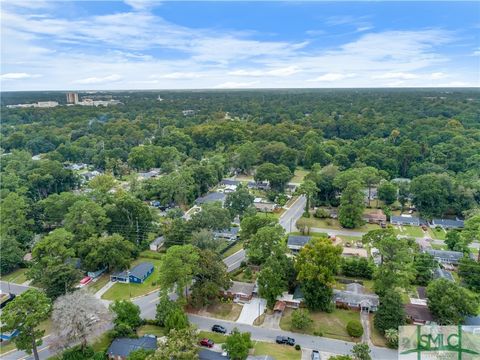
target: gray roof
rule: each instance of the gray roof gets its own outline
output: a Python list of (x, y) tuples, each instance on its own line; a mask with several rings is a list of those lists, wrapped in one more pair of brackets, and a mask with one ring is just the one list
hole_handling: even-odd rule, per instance
[(454, 251), (438, 250), (430, 249), (426, 249), (426, 252), (436, 258), (449, 260), (450, 261), (457, 261), (457, 262), (465, 255), (461, 252)]
[(157, 237), (150, 245), (156, 245), (158, 246), (163, 244), (165, 240), (164, 241), (164, 236), (159, 236), (161, 237)]
[(219, 352), (206, 349), (201, 349), (198, 354), (199, 356), (199, 360), (228, 360), (229, 358), (230, 357), (222, 356), (222, 353)]
[[(368, 294), (357, 292), (361, 289), (356, 285), (349, 288), (354, 291), (333, 289), (333, 297), (335, 301), (339, 301), (345, 303), (362, 305), (366, 303), (370, 306), (379, 306), (379, 297), (374, 294)], [(362, 289), (363, 291), (363, 286), (359, 285)]]
[(434, 279), (443, 278), (453, 282), (454, 280), (453, 276), (452, 276), (451, 272), (445, 270), (438, 267), (434, 272)]
[(218, 201), (223, 202), (225, 201), (226, 195), (223, 193), (216, 192), (212, 192), (202, 197), (197, 198), (195, 201), (197, 204), (201, 204)]
[(421, 221), (419, 221), (421, 220), (417, 217), (397, 216), (393, 215), (390, 217), (390, 221), (391, 223), (408, 224), (417, 224), (419, 225)]
[(297, 247), (302, 247), (306, 245), (310, 240), (311, 238), (311, 236), (291, 235), (289, 235), (288, 238), (287, 246), (290, 247), (290, 246)]
[(134, 276), (138, 278), (144, 278), (148, 272), (154, 268), (154, 266), (152, 263), (148, 262), (144, 262), (137, 265), (133, 268), (130, 271), (130, 275)]
[(218, 230), (214, 231), (214, 234), (218, 236), (219, 235), (228, 234), (234, 236), (236, 236), (239, 232), (239, 227), (231, 227), (227, 229)]
[(220, 183), (220, 184), (225, 185), (233, 185), (237, 186), (240, 185), (240, 181), (236, 180), (226, 179), (222, 179)]
[(442, 219), (433, 219), (432, 221), (432, 225), (435, 226), (440, 226), (448, 228), (463, 228), (464, 226), (464, 221), (462, 220)]
[(480, 325), (480, 315), (476, 316), (474, 316), (468, 317), (466, 318), (464, 324), (467, 325), (476, 325), (476, 326)]
[(137, 339), (133, 338), (120, 338), (114, 339), (107, 351), (108, 355), (127, 357), (131, 352), (142, 349), (147, 350), (157, 350), (157, 341), (156, 337), (150, 336), (144, 336)]
[(248, 296), (252, 295), (255, 287), (255, 283), (248, 283), (235, 281), (231, 281), (231, 287), (226, 291), (235, 294), (244, 294)]

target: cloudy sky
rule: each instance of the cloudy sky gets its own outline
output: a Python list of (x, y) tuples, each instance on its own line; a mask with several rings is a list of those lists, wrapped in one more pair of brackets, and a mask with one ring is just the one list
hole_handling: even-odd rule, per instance
[(480, 86), (480, 7), (478, 2), (363, 2), (182, 2), (129, 0), (125, 1), (33, 1), (1, 0), (1, 90), (141, 89), (335, 87)]

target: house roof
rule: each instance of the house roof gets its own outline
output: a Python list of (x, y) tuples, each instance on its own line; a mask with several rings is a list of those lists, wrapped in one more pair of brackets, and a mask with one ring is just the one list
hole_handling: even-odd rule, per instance
[(238, 186), (241, 182), (237, 180), (227, 179), (222, 179), (220, 183), (222, 185), (231, 185)]
[(426, 249), (426, 252), (435, 257), (436, 258), (447, 259), (451, 261), (458, 261), (465, 255), (461, 252), (453, 251), (442, 250)]
[(451, 273), (452, 272), (450, 272), (439, 267), (437, 267), (437, 268), (434, 272), (433, 277), (434, 275), (434, 279), (443, 278), (448, 280), (454, 282), (454, 279)]
[(249, 283), (233, 281), (231, 287), (226, 291), (235, 294), (243, 294), (248, 296), (252, 295), (254, 290), (255, 284), (253, 283)]
[(416, 224), (420, 224), (420, 220), (418, 217), (406, 216), (397, 216), (393, 215), (390, 217), (390, 221), (391, 223), (408, 224), (412, 224), (412, 223)]
[(426, 288), (421, 286), (417, 288), (418, 297), (421, 299), (427, 299), (426, 292)]
[(372, 212), (363, 214), (363, 219), (377, 221), (386, 221), (387, 218), (385, 214), (381, 211), (375, 211), (377, 212)]
[(476, 315), (478, 316), (474, 316), (468, 317), (466, 318), (464, 324), (467, 325), (473, 325), (477, 326), (480, 325), (480, 315)]
[(239, 231), (239, 227), (231, 227), (227, 229), (218, 230), (214, 231), (214, 234), (219, 235), (224, 234), (228, 234), (233, 236), (237, 235)]
[(222, 357), (222, 353), (206, 349), (201, 349), (198, 354), (199, 356), (199, 360), (227, 360), (230, 358), (223, 356)]
[(159, 237), (158, 237), (153, 241), (152, 242), (150, 245), (154, 245), (159, 246), (163, 244), (165, 240), (164, 237), (165, 236), (161, 236)]
[(147, 335), (137, 339), (133, 338), (115, 338), (108, 349), (108, 354), (115, 356), (127, 357), (131, 352), (142, 349), (147, 350), (157, 350), (157, 341), (156, 337)]
[(432, 221), (432, 225), (436, 226), (440, 226), (452, 228), (460, 228), (464, 227), (464, 221), (462, 220), (442, 219), (433, 219)]
[(311, 236), (291, 235), (289, 235), (288, 238), (287, 246), (302, 247), (304, 246), (310, 241), (311, 237)]
[(274, 309), (272, 310), (277, 311), (283, 312), (284, 311), (286, 307), (286, 303), (283, 301), (277, 301), (275, 304)]
[(355, 288), (351, 287), (354, 291), (333, 289), (333, 296), (335, 301), (339, 301), (344, 303), (355, 304), (367, 304), (370, 306), (379, 306), (379, 297), (374, 294), (368, 294), (356, 292), (360, 289), (357, 285)]
[(406, 315), (413, 319), (413, 320), (420, 321), (433, 321), (434, 319), (430, 311), (427, 306), (422, 305), (410, 304), (405, 304), (404, 306)]
[(130, 275), (134, 276), (138, 278), (142, 278), (146, 276), (147, 273), (151, 271), (154, 267), (152, 263), (148, 262), (144, 262), (137, 265), (133, 268), (130, 271)]
[(206, 203), (219, 201), (223, 202), (225, 201), (226, 195), (223, 193), (216, 192), (212, 192), (202, 197), (197, 198), (195, 201), (197, 204), (202, 204)]

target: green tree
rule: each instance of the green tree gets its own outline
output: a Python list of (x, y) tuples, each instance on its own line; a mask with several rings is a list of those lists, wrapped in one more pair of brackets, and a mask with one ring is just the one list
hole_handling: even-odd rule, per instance
[(245, 216), (241, 221), (241, 227), (240, 236), (243, 240), (247, 240), (257, 233), (258, 230), (264, 227), (268, 226), (272, 227), (279, 223), (274, 217), (256, 214), (254, 215)]
[(232, 217), (238, 216), (242, 216), (247, 209), (252, 206), (254, 198), (246, 187), (239, 185), (236, 190), (236, 191), (227, 195), (225, 203), (225, 207), (230, 211)]
[(219, 248), (220, 242), (214, 238), (212, 231), (205, 229), (201, 229), (196, 231), (191, 234), (191, 243), (195, 246), (202, 250), (210, 250), (214, 251)]
[(168, 294), (161, 294), (159, 301), (156, 308), (156, 314), (155, 318), (159, 326), (164, 327), (165, 327), (165, 321), (169, 314), (176, 310), (179, 306), (176, 302), (169, 299)]
[(66, 216), (65, 217), (65, 228), (73, 234), (76, 240), (85, 240), (93, 236), (98, 235), (104, 231), (110, 220), (107, 218), (105, 210), (98, 204), (91, 200), (81, 200), (76, 202), (70, 207)]
[(169, 332), (166, 343), (158, 348), (154, 354), (148, 359), (153, 360), (169, 360), (173, 359), (178, 360), (197, 360), (199, 348), (197, 345), (197, 340), (198, 336), (195, 328), (190, 326), (182, 329), (173, 329)]
[(47, 319), (51, 310), (51, 302), (42, 291), (30, 289), (18, 296), (4, 308), (0, 317), (2, 324), (2, 330), (9, 331), (18, 330), (19, 333), (13, 340), (16, 346), (20, 350), (24, 350), (29, 354), (33, 353), (35, 359), (39, 360), (38, 347), (42, 344), (42, 340), (45, 330), (38, 329), (41, 322)]
[(199, 257), (194, 276), (194, 281), (191, 287), (191, 297), (194, 304), (204, 306), (213, 303), (218, 297), (222, 289), (227, 289), (230, 285), (230, 281), (226, 266), (218, 255), (214, 252), (210, 250), (204, 250), (199, 252)]
[(263, 298), (267, 300), (267, 307), (272, 309), (275, 304), (277, 297), (283, 293), (287, 288), (287, 282), (282, 273), (277, 271), (281, 269), (281, 265), (277, 262), (276, 263), (270, 262), (268, 266), (267, 265), (263, 266), (257, 277), (257, 282), (259, 289), (259, 295)]
[(385, 332), (385, 337), (387, 341), (388, 346), (392, 348), (398, 348), (399, 334), (398, 329), (392, 329), (394, 328), (390, 329), (387, 329)]
[(255, 264), (263, 264), (273, 253), (276, 248), (283, 246), (282, 238), (283, 240), (284, 230), (278, 225), (274, 226), (266, 226), (259, 229), (245, 244), (246, 253), (249, 260), (250, 261)]
[(189, 324), (189, 322), (187, 316), (181, 307), (178, 306), (168, 313), (164, 321), (164, 324), (165, 328), (168, 332), (172, 330), (172, 329), (179, 330), (183, 329), (188, 328)]
[(142, 322), (140, 315), (140, 310), (139, 306), (127, 300), (117, 300), (111, 304), (110, 304), (109, 308), (114, 314), (114, 324), (117, 326), (121, 324), (127, 325), (129, 327), (133, 330), (140, 326)]
[(1, 255), (0, 270), (0, 274), (4, 275), (16, 269), (23, 262), (23, 258), (24, 252), (20, 248), (20, 244), (15, 240), (7, 236), (0, 236), (0, 251)]
[(292, 175), (291, 171), (284, 165), (277, 165), (270, 163), (265, 163), (257, 167), (256, 172), (254, 176), (255, 181), (269, 181), (270, 185), (274, 190), (281, 191), (290, 179)]
[(191, 245), (174, 245), (168, 249), (163, 258), (159, 271), (159, 280), (162, 285), (162, 292), (167, 293), (172, 290), (176, 289), (178, 295), (182, 298), (187, 295), (187, 289), (198, 269), (199, 254), (195, 247)]
[(249, 173), (249, 172), (257, 162), (259, 158), (259, 152), (256, 146), (249, 141), (248, 141), (238, 147), (236, 151), (234, 156), (234, 160), (235, 166), (237, 166), (241, 171), (245, 173)]
[(297, 257), (295, 264), (295, 268), (297, 272), (297, 279), (301, 285), (307, 307), (313, 310), (331, 310), (331, 300), (332, 292), (331, 288), (334, 281), (334, 277), (338, 271), (341, 261), (342, 248), (331, 244), (329, 240), (322, 238), (313, 238), (310, 242), (301, 249)]
[(81, 274), (79, 270), (75, 269), (71, 263), (60, 263), (58, 264), (53, 264), (45, 268), (42, 273), (43, 277), (39, 282), (45, 290), (45, 292), (49, 298), (54, 299), (73, 291), (77, 282), (81, 279)]
[(466, 317), (476, 315), (478, 308), (478, 298), (464, 288), (445, 279), (438, 279), (431, 282), (427, 288), (427, 302), (429, 309), (436, 319), (439, 324), (444, 325), (455, 325), (463, 322)]
[(241, 333), (237, 328), (234, 328), (231, 333), (227, 338), (225, 343), (221, 347), (228, 353), (229, 357), (233, 360), (244, 360), (248, 357), (249, 349), (253, 347), (253, 344), (251, 340), (251, 334), (248, 332)]
[(148, 358), (152, 355), (153, 355), (155, 351), (153, 350), (138, 349), (140, 350), (131, 351), (127, 358), (127, 360), (144, 360)]
[(299, 187), (298, 191), (300, 194), (304, 194), (306, 197), (307, 202), (306, 200), (305, 212), (308, 213), (312, 203), (312, 199), (314, 196), (318, 191), (318, 189), (316, 185), (313, 181), (306, 179)]
[(378, 189), (378, 198), (381, 200), (385, 202), (385, 204), (390, 205), (396, 201), (397, 197), (397, 193), (398, 189), (396, 185), (390, 182), (386, 181), (382, 181), (379, 186)]
[(368, 345), (369, 344), (364, 343), (354, 344), (352, 351), (352, 353), (354, 360), (371, 360), (371, 356), (370, 355), (371, 351)]
[(205, 204), (202, 206), (202, 210), (196, 213), (191, 217), (190, 224), (191, 228), (196, 229), (201, 229), (220, 230), (225, 229), (230, 227), (231, 221), (231, 215), (228, 209), (223, 208), (220, 204), (215, 203), (211, 204)]
[(83, 259), (83, 266), (90, 271), (95, 271), (107, 267), (109, 271), (127, 269), (133, 259), (133, 255), (135, 252), (135, 246), (129, 241), (124, 239), (121, 235), (114, 234), (110, 236), (94, 236), (83, 242), (79, 246), (79, 252)]
[(421, 216), (429, 220), (435, 217), (441, 217), (448, 208), (452, 195), (452, 188), (453, 186), (451, 178), (447, 175), (443, 174), (424, 174), (413, 179), (410, 185), (410, 190), (412, 194), (412, 199), (414, 203), (419, 211)]
[(95, 191), (100, 193), (103, 194), (107, 194), (115, 185), (116, 182), (115, 177), (109, 174), (101, 174), (89, 181), (88, 186)]
[(420, 285), (425, 286), (433, 279), (433, 275), (434, 271), (438, 265), (433, 256), (427, 253), (420, 253), (415, 255), (413, 266), (414, 266), (416, 274), (416, 278), (415, 282)]
[(473, 290), (473, 291), (480, 292), (480, 263), (474, 260), (467, 256), (465, 256), (459, 261), (458, 273), (467, 287)]
[(306, 309), (297, 309), (292, 312), (291, 321), (294, 328), (302, 330), (307, 329), (313, 322), (313, 321), (310, 317), (309, 311)]
[(449, 250), (462, 252), (469, 253), (469, 243), (465, 237), (457, 230), (449, 230), (446, 236), (445, 243), (447, 246)]
[(462, 236), (466, 241), (464, 242), (469, 243), (476, 241), (480, 241), (480, 211), (475, 213), (469, 217), (465, 220), (464, 228), (462, 232)]
[(389, 329), (398, 329), (398, 327), (405, 324), (405, 313), (402, 300), (400, 294), (393, 290), (388, 290), (380, 299), (380, 304), (377, 311), (375, 315), (374, 322), (375, 327), (383, 334)]
[(33, 236), (31, 229), (33, 222), (29, 217), (28, 211), (29, 205), (25, 197), (16, 193), (12, 192), (0, 200), (0, 237), (9, 237), (16, 240), (24, 247), (30, 242)]
[(350, 228), (355, 228), (361, 226), (363, 223), (363, 212), (365, 207), (364, 200), (364, 195), (361, 189), (361, 184), (357, 181), (353, 181), (348, 183), (347, 187), (343, 190), (340, 203), (339, 212), (338, 218), (340, 223), (343, 227)]

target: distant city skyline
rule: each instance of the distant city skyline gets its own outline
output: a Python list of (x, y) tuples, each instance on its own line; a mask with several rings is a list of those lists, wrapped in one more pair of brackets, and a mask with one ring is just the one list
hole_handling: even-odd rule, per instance
[(413, 87), (478, 87), (480, 83), (480, 5), (476, 2), (275, 2), (172, 2), (129, 0), (122, 1), (1, 1), (1, 91), (38, 90), (202, 89), (251, 88)]

